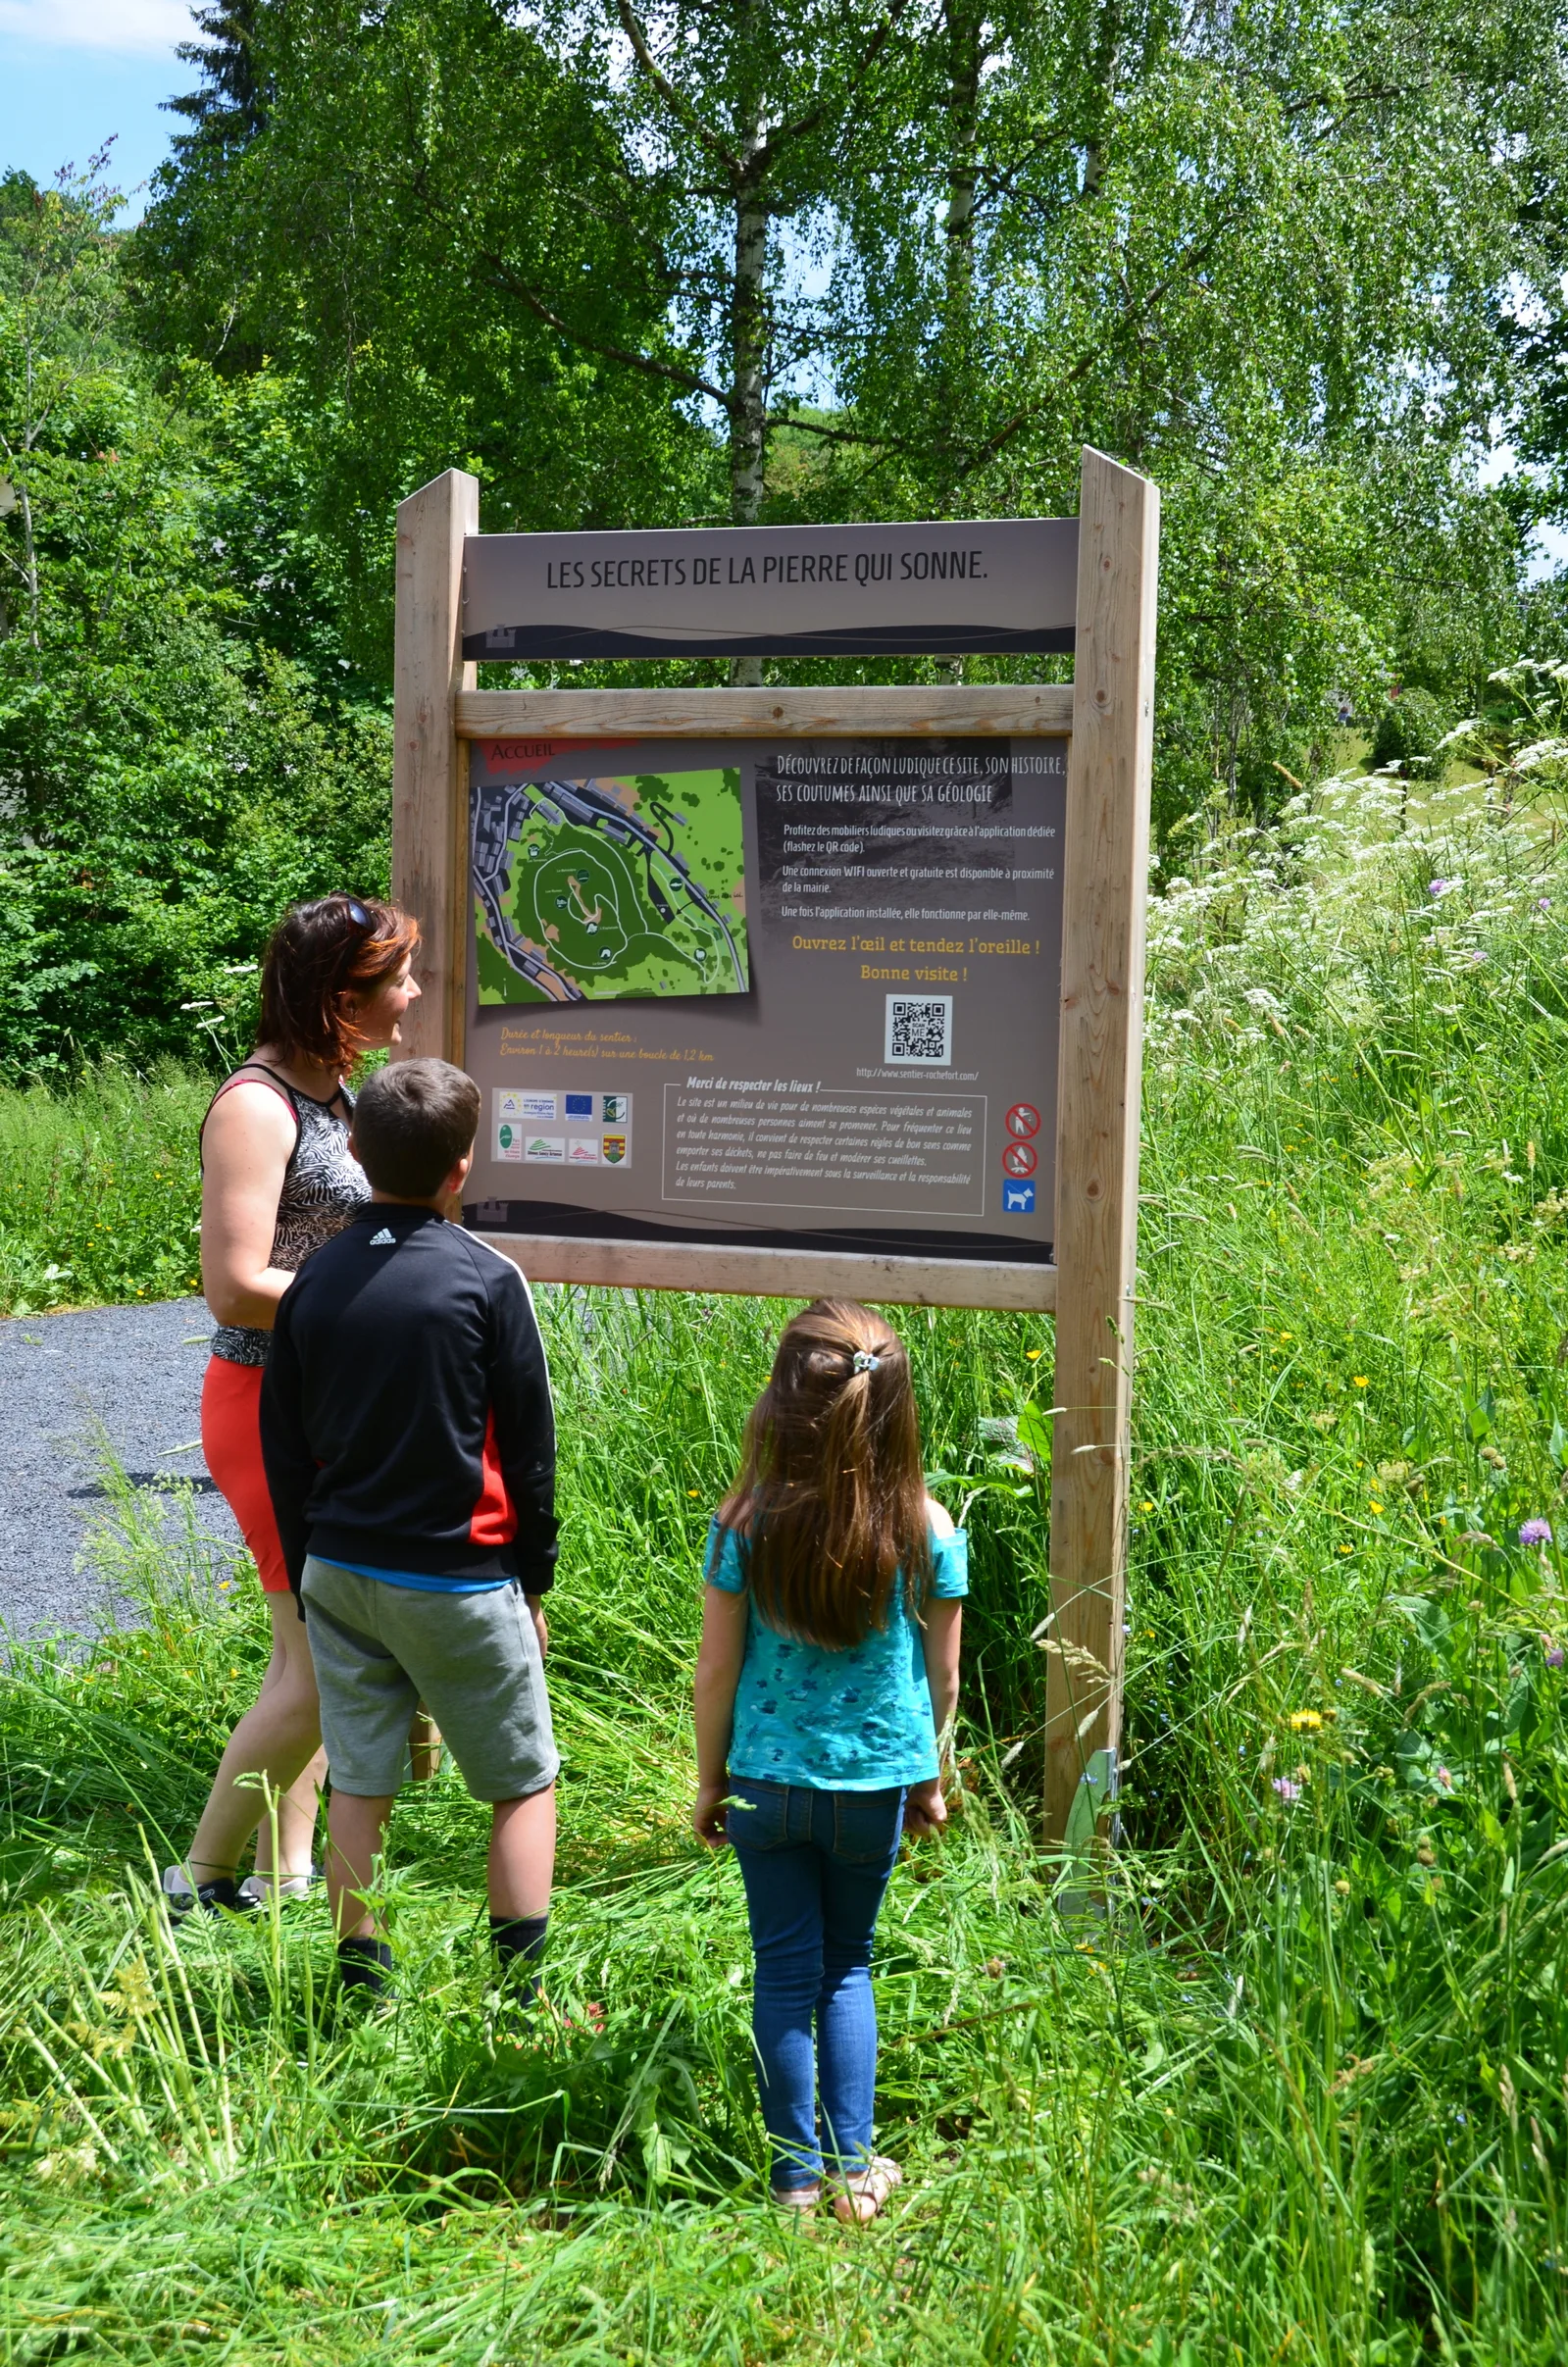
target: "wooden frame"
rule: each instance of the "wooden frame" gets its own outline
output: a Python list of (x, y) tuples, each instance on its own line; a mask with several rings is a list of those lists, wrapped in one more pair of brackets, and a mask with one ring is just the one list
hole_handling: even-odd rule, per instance
[(478, 670), (461, 658), (462, 563), (465, 537), (479, 531), (479, 480), (451, 470), (402, 502), (397, 512), (392, 868), (392, 896), (421, 921), (421, 950), (415, 974), (422, 994), (404, 1018), (401, 1048), (404, 1056), (438, 1056), (462, 1063), (465, 1015), (468, 791), (454, 716), (457, 698), (474, 692)]
[(1058, 1272), (1050, 1537), (1053, 1623), (1048, 1636), (1045, 1823), (1054, 1838), (1092, 1834), (1098, 1813), (1114, 1799), (1121, 1714), (1146, 892), (1148, 862), (1159, 498), (1153, 483), (1086, 449), (1082, 478), (1073, 728), (1068, 772), (1066, 892), (1058, 1083), (1055, 1250)]
[(829, 1290), (880, 1301), (1056, 1312), (1045, 1785), (1046, 1834), (1079, 1847), (1113, 1797), (1121, 1706), (1144, 927), (1151, 754), (1158, 491), (1149, 481), (1086, 448), (1081, 492), (1075, 684), (481, 692), (461, 655), (463, 539), (478, 530), (478, 481), (452, 470), (399, 505), (397, 538), (393, 894), (422, 920), (421, 997), (404, 1026), (405, 1051), (463, 1060), (468, 932), (467, 739), (555, 734), (715, 738), (948, 734), (1069, 735), (1053, 1268), (916, 1257), (503, 1235), (487, 1236), (538, 1280), (806, 1296)]

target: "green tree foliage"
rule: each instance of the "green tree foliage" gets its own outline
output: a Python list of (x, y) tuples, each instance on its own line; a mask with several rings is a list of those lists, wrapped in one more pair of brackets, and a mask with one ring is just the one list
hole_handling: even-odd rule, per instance
[(345, 0), (256, 0), (248, 58), (266, 100), (265, 121), (248, 139), (193, 142), (136, 239), (139, 297), (150, 340), (198, 353), (226, 372), (264, 348), (295, 378), (309, 400), (312, 514), (346, 569), (346, 630), (363, 659), (389, 674), (392, 507), (403, 494), (448, 465), (472, 467), (484, 481), (487, 528), (667, 523), (709, 511), (720, 497), (721, 466), (709, 428), (682, 406), (695, 371), (653, 258), (664, 251), (650, 219), (669, 215), (675, 194), (656, 175), (629, 180), (583, 74), (490, 0), (396, 0), (371, 14)]
[(207, 1050), (202, 1021), (248, 998), (248, 970), (282, 898), (349, 882), (373, 888), (383, 876), (387, 724), (379, 703), (355, 702), (335, 629), (331, 569), (299, 529), (300, 477), (285, 402), (266, 374), (227, 387), (189, 362), (161, 392), (125, 333), (121, 280), (107, 228), (117, 198), (89, 177), (42, 191), (14, 174), (0, 187), (0, 416), (11, 498), (0, 526), (7, 590), (0, 620), (0, 1072), (36, 1072), (82, 1054)]
[(1392, 678), (1433, 689), (1479, 680), (1514, 629), (1518, 506), (1476, 485), (1474, 453), (1513, 392), (1501, 313), (1551, 272), (1535, 198), (1562, 147), (1563, 79), (1556, 13), (1526, 0), (1444, 0), (1434, 9), (1254, 5), (1182, 13), (1161, 0), (1050, 0), (1043, 8), (925, 0), (826, 12), (816, 0), (561, 0), (528, 14), (495, 0), (251, 0), (213, 22), (210, 138), (198, 125), (139, 241), (144, 300), (158, 334), (215, 359), (267, 348), (311, 390), (319, 441), (318, 519), (351, 573), (363, 631), (386, 648), (387, 521), (394, 496), (454, 460), (477, 468), (491, 527), (1063, 510), (1073, 505), (1079, 445), (1090, 440), (1159, 477), (1167, 497), (1159, 803), (1167, 821), (1212, 794), (1266, 808), (1281, 775), (1322, 763), (1342, 710), (1375, 711)]
[(176, 1047), (282, 896), (310, 884), (374, 883), (383, 869), (394, 503), (454, 462), (481, 476), (489, 529), (1070, 510), (1085, 440), (1150, 472), (1166, 494), (1156, 806), (1163, 831), (1218, 805), (1263, 812), (1329, 760), (1345, 717), (1379, 718), (1394, 680), (1462, 714), (1519, 642), (1520, 495), (1481, 487), (1475, 464), (1497, 421), (1543, 417), (1544, 376), (1515, 325), (1553, 318), (1565, 100), (1559, 1), (1258, 1), (1180, 13), (1165, 0), (208, 0), (183, 54), (199, 76), (146, 223), (125, 241), (110, 234), (111, 194), (90, 178), (44, 192), (15, 175), (0, 189), (0, 851), (8, 928), (0, 1059), (21, 1066), (110, 1043)]
[(1506, 363), (1492, 329), (1500, 290), (1539, 281), (1545, 260), (1524, 218), (1542, 153), (1556, 147), (1562, 76), (1552, 11), (1460, 0), (1431, 9), (1247, 6), (1187, 13), (1151, 0), (1057, 0), (1009, 15), (946, 0), (947, 40), (922, 49), (904, 112), (912, 136), (888, 143), (884, 171), (847, 191), (846, 325), (860, 333), (843, 394), (868, 441), (856, 481), (891, 506), (1054, 511), (1070, 504), (1078, 444), (1089, 440), (1156, 476), (1166, 492), (1163, 770), (1167, 805), (1218, 777), (1230, 795), (1260, 802), (1277, 759), (1308, 770), (1344, 695), (1363, 709), (1391, 673), (1471, 674), (1511, 623), (1513, 534), (1505, 509), (1474, 488), (1472, 447), (1506, 393)]
[(176, 152), (187, 162), (200, 151), (243, 147), (265, 125), (268, 94), (253, 53), (257, 14), (256, 0), (216, 0), (214, 5), (190, 11), (202, 39), (179, 44), (176, 54), (185, 63), (199, 69), (202, 78), (197, 90), (169, 100), (170, 111), (186, 119), (190, 128), (176, 135)]

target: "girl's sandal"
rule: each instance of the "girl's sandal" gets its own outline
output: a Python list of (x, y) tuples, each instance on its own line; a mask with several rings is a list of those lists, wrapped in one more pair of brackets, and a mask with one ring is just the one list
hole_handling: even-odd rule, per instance
[(802, 2216), (816, 2209), (822, 2199), (823, 2188), (821, 2181), (815, 2181), (808, 2185), (787, 2189), (770, 2188), (771, 2202), (777, 2210), (786, 2216)]
[(842, 2191), (835, 2198), (834, 2206), (836, 2217), (844, 2224), (867, 2224), (881, 2213), (890, 2194), (902, 2182), (903, 2174), (899, 2165), (886, 2157), (873, 2156), (867, 2167), (846, 2177), (842, 2182)]

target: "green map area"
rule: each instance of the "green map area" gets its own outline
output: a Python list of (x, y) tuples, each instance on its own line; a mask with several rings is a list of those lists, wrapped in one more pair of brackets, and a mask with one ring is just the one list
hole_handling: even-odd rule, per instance
[(738, 993), (749, 990), (739, 774), (733, 768), (619, 778), (599, 775), (476, 787), (474, 811), (474, 875), (479, 1001), (483, 1005)]

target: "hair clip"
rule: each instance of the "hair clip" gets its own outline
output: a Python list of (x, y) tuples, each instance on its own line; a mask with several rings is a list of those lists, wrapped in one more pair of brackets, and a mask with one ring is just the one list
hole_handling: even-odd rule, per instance
[(852, 1366), (853, 1372), (874, 1372), (880, 1369), (881, 1359), (878, 1355), (865, 1350), (854, 1351)]

